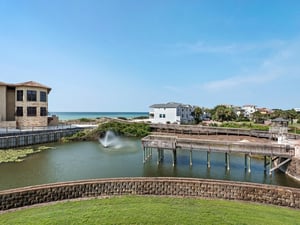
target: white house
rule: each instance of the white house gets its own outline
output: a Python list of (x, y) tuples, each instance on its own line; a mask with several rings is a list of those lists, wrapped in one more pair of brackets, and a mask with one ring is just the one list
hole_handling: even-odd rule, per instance
[(161, 123), (165, 124), (170, 123), (177, 123), (175, 124), (187, 123), (192, 122), (194, 119), (192, 115), (193, 109), (195, 108), (190, 105), (183, 104), (179, 103), (169, 102), (171, 103), (161, 104), (155, 104), (151, 106), (150, 107), (149, 117), (153, 123)]
[(244, 109), (244, 116), (246, 117), (250, 117), (253, 113), (257, 111), (256, 106), (257, 105), (244, 105), (242, 108), (243, 111)]

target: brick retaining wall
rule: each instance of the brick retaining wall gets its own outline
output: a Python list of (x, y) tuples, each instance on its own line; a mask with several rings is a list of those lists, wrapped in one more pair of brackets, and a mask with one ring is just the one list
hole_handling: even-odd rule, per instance
[(193, 197), (215, 199), (215, 198), (222, 199), (248, 201), (259, 203), (276, 205), (300, 209), (300, 189), (278, 186), (249, 183), (225, 181), (200, 179), (186, 178), (112, 178), (110, 179), (104, 179), (80, 181), (61, 183), (28, 187), (9, 190), (4, 191), (0, 191), (0, 211), (42, 203), (46, 203), (55, 201), (79, 198), (83, 198), (119, 195), (155, 195), (170, 196)]

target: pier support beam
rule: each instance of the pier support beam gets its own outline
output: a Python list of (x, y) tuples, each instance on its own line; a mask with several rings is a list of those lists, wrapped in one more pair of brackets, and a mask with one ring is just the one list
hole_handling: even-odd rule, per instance
[(161, 158), (161, 153), (159, 147), (157, 150), (157, 166), (160, 162)]
[(173, 165), (174, 167), (177, 162), (177, 153), (176, 149), (174, 150), (173, 151)]
[(157, 160), (157, 164), (160, 164), (161, 160), (162, 162), (163, 156), (163, 150), (159, 148), (157, 149), (158, 153)]
[(207, 168), (210, 168), (211, 167), (210, 158), (210, 151), (208, 151), (207, 154)]
[(264, 156), (264, 172), (268, 171), (267, 170), (267, 166), (268, 164), (267, 161), (267, 156)]
[(149, 159), (150, 158), (152, 157), (152, 148), (144, 147), (143, 150), (143, 163), (146, 163)]
[(227, 170), (230, 170), (230, 157), (229, 153), (225, 153), (225, 165)]
[(248, 164), (248, 170), (247, 168), (248, 173), (251, 173), (251, 157), (249, 154), (247, 158), (248, 158), (247, 162), (248, 160), (247, 166)]
[(249, 154), (245, 154), (245, 170), (249, 173), (251, 173), (251, 156)]
[(271, 177), (272, 173), (272, 169), (271, 171), (273, 164), (272, 156), (270, 156), (269, 159), (269, 174)]

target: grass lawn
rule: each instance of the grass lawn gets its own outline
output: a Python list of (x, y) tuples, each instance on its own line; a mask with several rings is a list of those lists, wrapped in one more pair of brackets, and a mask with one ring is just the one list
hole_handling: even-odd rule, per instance
[(10, 225), (11, 224), (36, 224), (40, 225), (45, 224), (137, 224), (265, 224), (270, 224), (274, 225), (279, 224), (300, 224), (300, 210), (296, 210), (285, 208), (248, 203), (222, 200), (209, 200), (185, 198), (155, 197), (125, 196), (121, 197), (117, 197), (79, 201), (64, 202), (36, 207), (33, 207), (6, 213), (0, 215), (0, 224)]

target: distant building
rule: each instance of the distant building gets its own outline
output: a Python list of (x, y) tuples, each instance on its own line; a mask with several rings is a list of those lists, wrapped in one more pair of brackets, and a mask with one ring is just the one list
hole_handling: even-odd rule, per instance
[(250, 118), (252, 114), (257, 111), (256, 106), (257, 105), (246, 105), (242, 106), (242, 109), (244, 113), (244, 116), (249, 118), (249, 116)]
[(300, 108), (294, 108), (294, 110), (298, 113), (300, 113)]
[(48, 95), (51, 90), (51, 88), (33, 81), (28, 82), (15, 84), (11, 84), (0, 82), (0, 127), (22, 128), (48, 126)]
[(194, 119), (192, 115), (194, 108), (193, 106), (179, 103), (169, 102), (171, 103), (161, 104), (155, 104), (151, 106), (150, 107), (149, 117), (153, 123), (163, 123), (161, 124), (174, 123), (179, 124), (192, 122)]
[(257, 108), (257, 112), (258, 111), (263, 115), (268, 115), (272, 113), (273, 111), (271, 109), (265, 108)]

